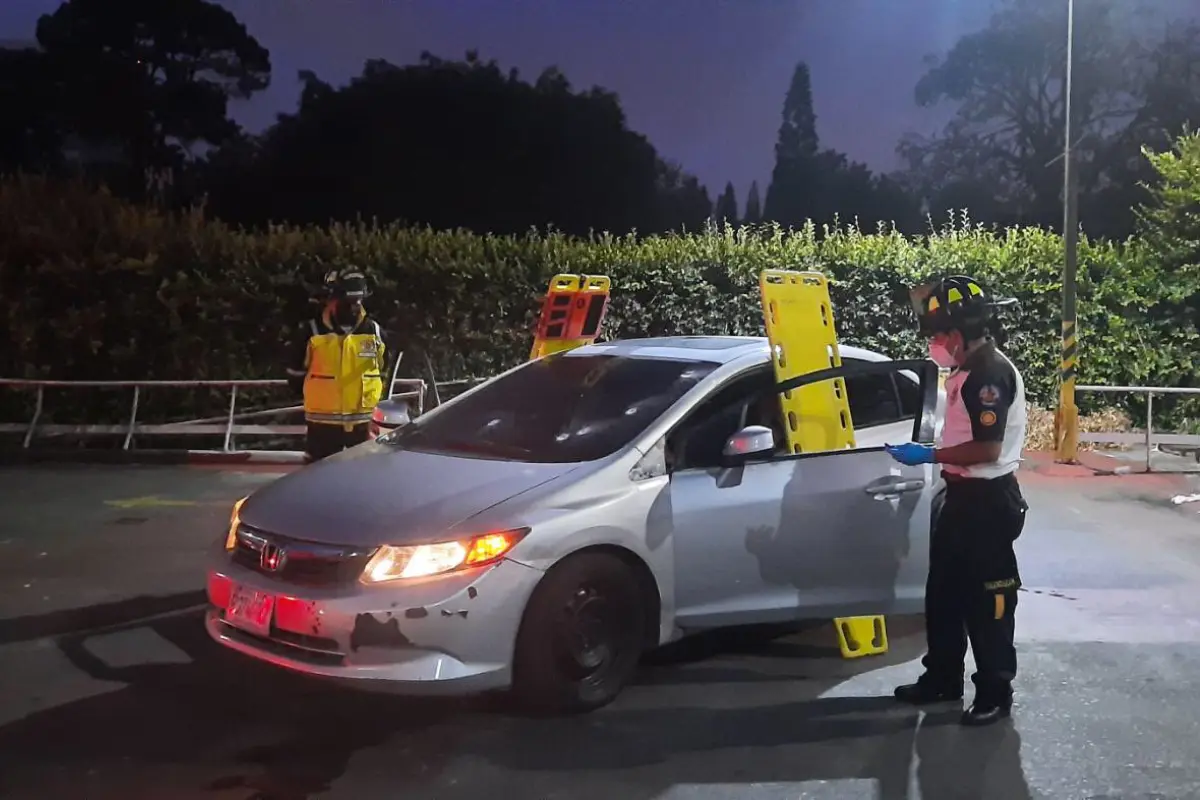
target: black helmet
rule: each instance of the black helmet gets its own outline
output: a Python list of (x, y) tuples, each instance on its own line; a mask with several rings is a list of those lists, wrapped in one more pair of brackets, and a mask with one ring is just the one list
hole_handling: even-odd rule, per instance
[(993, 297), (977, 279), (962, 275), (951, 275), (915, 288), (910, 291), (910, 299), (918, 319), (920, 333), (926, 337), (959, 329), (967, 339), (980, 338), (988, 333), (993, 324), (996, 309), (1017, 302), (1012, 298), (1001, 299)]
[(326, 274), (323, 283), (326, 295), (332, 298), (343, 298), (362, 299), (370, 296), (370, 290), (366, 276), (362, 271), (353, 268), (340, 271), (331, 271)]

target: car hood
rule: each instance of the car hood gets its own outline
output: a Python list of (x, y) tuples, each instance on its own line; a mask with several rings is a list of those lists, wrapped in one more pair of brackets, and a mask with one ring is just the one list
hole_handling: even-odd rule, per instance
[(268, 533), (315, 542), (364, 546), (417, 544), (444, 539), (446, 530), (495, 505), (574, 470), (575, 464), (531, 464), (409, 451), (372, 441), (306, 467), (270, 484), (254, 493), (240, 510), (241, 522)]

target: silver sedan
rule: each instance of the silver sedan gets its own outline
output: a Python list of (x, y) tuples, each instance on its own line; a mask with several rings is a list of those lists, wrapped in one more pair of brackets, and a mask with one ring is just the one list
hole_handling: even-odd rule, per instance
[(789, 455), (768, 342), (755, 337), (674, 337), (595, 344), (520, 365), (379, 438), (281, 478), (235, 505), (227, 535), (215, 545), (208, 576), (207, 630), (217, 642), (290, 670), (406, 693), (512, 689), (528, 705), (555, 712), (590, 710), (612, 701), (634, 672), (643, 651), (696, 631), (727, 626), (922, 610), (930, 531), (942, 484), (933, 466), (901, 467), (882, 450), (884, 442), (932, 441), (937, 415), (937, 371), (931, 362), (897, 362), (873, 352), (842, 346), (842, 367), (811, 374), (805, 382), (844, 378), (857, 439), (855, 449)]

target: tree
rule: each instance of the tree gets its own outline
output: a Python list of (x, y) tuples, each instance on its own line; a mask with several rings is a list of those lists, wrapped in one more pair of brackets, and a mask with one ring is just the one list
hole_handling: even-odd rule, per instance
[(679, 164), (658, 159), (657, 176), (654, 203), (656, 211), (653, 224), (640, 229), (660, 232), (685, 230), (698, 231), (712, 215), (713, 205), (706, 188), (701, 185), (696, 177), (686, 173)]
[(816, 225), (857, 223), (867, 229), (894, 222), (903, 230), (914, 230), (916, 215), (915, 205), (899, 183), (872, 174), (865, 164), (853, 162), (844, 154), (832, 149), (821, 149), (815, 126), (816, 116), (813, 108), (810, 72), (802, 61), (796, 68), (783, 107), (783, 118), (776, 147), (776, 161), (767, 195), (763, 218), (796, 228), (811, 220)]
[(313, 223), (364, 218), (504, 233), (551, 227), (579, 235), (594, 230), (651, 232), (701, 226), (712, 210), (710, 200), (695, 178), (661, 159), (644, 136), (629, 129), (617, 96), (599, 88), (576, 92), (558, 69), (547, 69), (531, 84), (470, 52), (464, 61), (448, 61), (423, 52), (419, 63), (402, 67), (380, 60), (367, 61), (361, 74), (344, 87), (332, 88), (311, 72), (302, 74), (303, 87), (297, 112), (284, 115), (254, 145), (241, 145), (244, 165), (232, 180), (212, 186), (212, 206), (219, 216), (254, 225), (269, 220)]
[(0, 49), (0, 101), (5, 111), (0, 123), (0, 172), (7, 173), (22, 170), (34, 172), (56, 171), (63, 163), (64, 136), (57, 118), (58, 81), (48, 68), (42, 55), (35, 49)]
[(121, 148), (133, 176), (138, 180), (145, 170), (177, 166), (189, 148), (197, 144), (219, 145), (236, 136), (239, 127), (228, 118), (227, 105), (230, 98), (246, 98), (267, 87), (270, 79), (270, 54), (227, 9), (206, 0), (122, 0), (70, 0), (38, 21), (37, 35), (46, 69), (61, 78), (57, 119), (63, 130), (92, 145), (114, 144)]
[(1186, 297), (1194, 295), (1195, 284), (1200, 277), (1200, 132), (1186, 131), (1173, 144), (1171, 149), (1159, 153), (1146, 146), (1142, 152), (1158, 179), (1145, 187), (1150, 198), (1137, 209), (1139, 232), (1156, 254), (1157, 263), (1176, 281), (1185, 276), (1190, 279), (1190, 287), (1178, 287)]
[[(914, 90), (918, 105), (956, 104), (955, 114), (940, 133), (932, 137), (907, 136), (897, 148), (936, 213), (968, 203), (978, 220), (982, 209), (997, 222), (1061, 226), (1061, 206), (1067, 16), (1065, 3), (1048, 3), (1041, 0), (1008, 0), (984, 29), (962, 37), (943, 58), (935, 59)], [(1171, 109), (1181, 106), (1189, 90), (1175, 80), (1169, 89), (1163, 82), (1162, 48), (1147, 47), (1129, 32), (1130, 7), (1111, 0), (1092, 0), (1076, 4), (1072, 103), (1074, 148), (1081, 198), (1081, 221), (1094, 220), (1101, 206), (1095, 201), (1108, 189), (1106, 205), (1113, 207), (1112, 186), (1125, 193), (1133, 185), (1127, 170), (1140, 168), (1137, 143), (1151, 128), (1171, 123)], [(1176, 59), (1200, 50), (1187, 43), (1176, 45)], [(1125, 220), (1108, 219), (1108, 233), (1133, 221), (1126, 211)], [(1153, 92), (1165, 92), (1170, 100), (1149, 104)], [(1200, 94), (1200, 86), (1192, 83), (1190, 95)]]
[(1140, 81), (1140, 105), (1130, 124), (1113, 137), (1105, 154), (1106, 168), (1103, 181), (1082, 204), (1090, 231), (1123, 238), (1133, 232), (1135, 220), (1131, 210), (1151, 199), (1146, 188), (1163, 177), (1154, 168), (1152, 160), (1144, 157), (1145, 150), (1166, 151), (1177, 145), (1180, 132), (1200, 126), (1200, 25), (1193, 23), (1172, 26), (1158, 45), (1144, 54), (1143, 76)]
[(719, 224), (737, 225), (738, 219), (738, 211), (736, 194), (732, 182), (728, 182), (722, 194), (718, 197), (714, 212), (715, 221)]
[[(1121, 321), (1126, 328), (1145, 327), (1147, 320), (1194, 341), (1200, 328), (1200, 132), (1186, 131), (1160, 152), (1144, 146), (1143, 154), (1154, 179), (1142, 185), (1148, 198), (1136, 209), (1138, 243), (1148, 250), (1139, 269), (1133, 272), (1127, 285), (1120, 287), (1129, 299), (1130, 304)], [(1194, 359), (1186, 358), (1174, 371), (1176, 380), (1156, 381), (1159, 385), (1178, 386), (1195, 385)], [(1180, 398), (1168, 397), (1154, 404), (1159, 413), (1177, 406), (1172, 401)], [(1161, 345), (1156, 336), (1146, 342), (1146, 347)], [(1194, 419), (1195, 408), (1183, 413)], [(1157, 294), (1153, 302), (1142, 299)]]
[(819, 144), (816, 129), (816, 115), (813, 107), (810, 72), (806, 63), (800, 61), (795, 68), (783, 106), (781, 124), (775, 149), (775, 165), (766, 195), (765, 214), (766, 218), (788, 225), (800, 225), (811, 215), (814, 204), (813, 192), (816, 175), (818, 148)]
[(748, 193), (743, 221), (747, 224), (756, 224), (762, 221), (762, 210), (758, 185), (757, 181), (753, 181)]

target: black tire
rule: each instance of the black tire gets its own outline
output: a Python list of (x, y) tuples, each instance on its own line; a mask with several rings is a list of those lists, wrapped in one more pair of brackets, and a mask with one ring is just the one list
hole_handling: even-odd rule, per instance
[(527, 606), (517, 638), (513, 669), (513, 692), (522, 707), (539, 714), (583, 713), (602, 707), (613, 701), (636, 671), (647, 639), (645, 607), (639, 584), (630, 567), (614, 556), (601, 553), (585, 553), (570, 557), (552, 568), (537, 586)]

